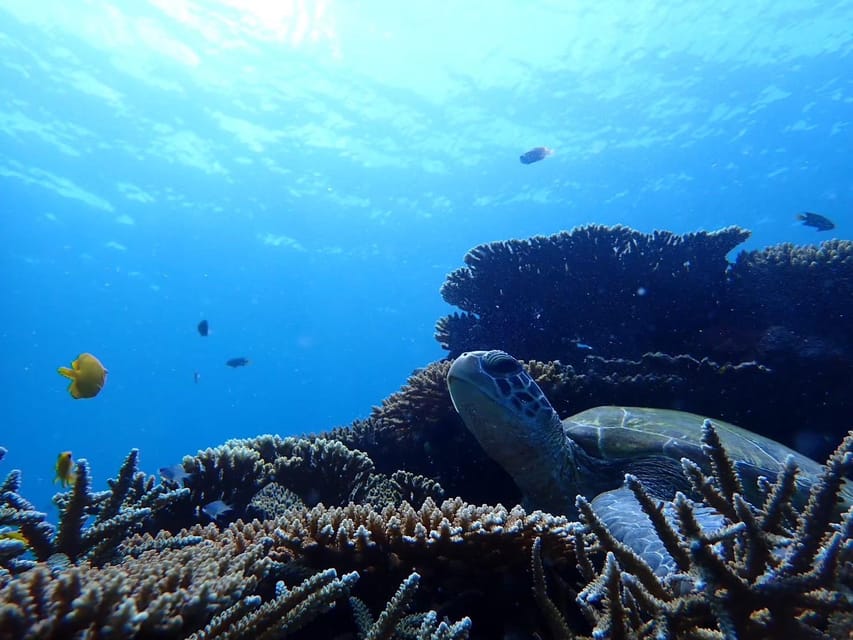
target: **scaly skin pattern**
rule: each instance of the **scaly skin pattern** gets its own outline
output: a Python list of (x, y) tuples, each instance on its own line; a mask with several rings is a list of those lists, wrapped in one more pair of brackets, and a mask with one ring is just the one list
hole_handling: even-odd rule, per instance
[[(623, 482), (626, 473), (634, 473), (656, 497), (669, 501), (677, 490), (687, 490), (680, 462), (682, 456), (704, 465), (701, 443), (702, 416), (669, 410), (625, 407), (596, 407), (561, 421), (543, 393), (515, 358), (501, 351), (475, 351), (462, 354), (451, 366), (446, 380), (455, 408), (486, 453), (500, 464), (513, 478), (526, 497), (528, 506), (571, 517), (576, 516), (575, 499), (577, 493), (592, 501), (594, 509), (619, 539), (629, 545), (662, 575), (672, 570), (671, 558), (664, 552), (647, 517)], [(750, 483), (760, 475), (773, 479), (790, 454), (801, 468), (799, 494), (804, 498), (823, 466), (778, 443), (722, 421), (713, 421), (718, 433), (743, 477)], [(708, 513), (702, 526), (713, 529), (722, 522), (717, 514)]]
[(481, 352), (468, 352), (455, 360), (448, 373), (448, 386), (455, 408), (486, 453), (509, 473), (531, 503), (532, 507), (560, 514), (573, 513), (576, 493), (575, 471), (577, 467), (572, 457), (572, 448), (567, 447), (559, 418), (539, 388), (516, 360), (501, 351)]

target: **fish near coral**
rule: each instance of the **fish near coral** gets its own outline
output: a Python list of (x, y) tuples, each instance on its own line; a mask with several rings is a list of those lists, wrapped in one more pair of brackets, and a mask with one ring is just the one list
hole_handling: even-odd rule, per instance
[(184, 484), (185, 480), (193, 475), (185, 471), (182, 463), (169, 466), (160, 468), (159, 473), (162, 478), (167, 481), (176, 484), (180, 486)]
[(67, 488), (73, 484), (76, 478), (76, 474), (74, 471), (74, 462), (71, 451), (66, 451), (59, 454), (55, 467), (55, 477), (54, 482), (59, 482), (63, 488)]
[(541, 147), (536, 147), (526, 152), (520, 156), (520, 162), (523, 164), (531, 164), (542, 160), (554, 154), (554, 151), (548, 147), (540, 146)]
[(217, 520), (228, 511), (232, 511), (232, 507), (222, 500), (215, 500), (204, 505), (200, 510), (204, 513), (212, 520), (216, 521)]
[(19, 531), (10, 530), (6, 531), (0, 531), (0, 541), (5, 540), (12, 540), (21, 542), (27, 545), (29, 545), (28, 539)]
[(99, 394), (105, 383), (108, 371), (96, 357), (89, 353), (84, 353), (79, 355), (77, 359), (72, 362), (71, 368), (60, 366), (57, 370), (59, 374), (71, 380), (68, 390), (73, 399), (92, 398)]
[(835, 228), (835, 224), (829, 219), (821, 214), (810, 212), (802, 212), (797, 215), (797, 219), (801, 221), (804, 226), (810, 226), (814, 228), (818, 231), (827, 231)]

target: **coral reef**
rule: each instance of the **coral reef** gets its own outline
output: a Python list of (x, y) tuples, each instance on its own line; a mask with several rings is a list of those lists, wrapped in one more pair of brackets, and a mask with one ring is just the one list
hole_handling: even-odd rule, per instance
[[(26, 564), (0, 572), (0, 640), (24, 638), (166, 638), (219, 639), (340, 637), (437, 639), (513, 637), (737, 638), (842, 637), (853, 629), (853, 510), (839, 515), (836, 500), (845, 475), (853, 468), (853, 433), (831, 458), (802, 515), (794, 512), (789, 501), (797, 471), (791, 460), (774, 483), (761, 480), (762, 504), (749, 504), (740, 478), (709, 427), (704, 437), (711, 473), (685, 459), (684, 470), (698, 498), (724, 515), (729, 523), (713, 535), (701, 532), (696, 525), (691, 500), (676, 498), (677, 519), (669, 519), (636, 481), (628, 480), (680, 570), (674, 579), (659, 578), (643, 561), (612, 537), (583, 499), (578, 499), (584, 525), (554, 515), (498, 506), (474, 506), (457, 497), (438, 504), (427, 497), (419, 507), (394, 500), (331, 506), (300, 504), (283, 485), (265, 484), (275, 512), (266, 520), (236, 521), (224, 526), (197, 522), (177, 533), (116, 533), (111, 525), (100, 529), (105, 546), (87, 542), (91, 531), (125, 513), (130, 523), (140, 516), (143, 503), (183, 504), (191, 490), (154, 485), (135, 471), (136, 453), (132, 452), (108, 491), (96, 496), (76, 486), (58, 497), (69, 552), (42, 558), (30, 547)], [(371, 478), (395, 483), (399, 492), (438, 492), (435, 482), (403, 472)], [(23, 521), (11, 512), (27, 512), (4, 492), (3, 528), (23, 531)], [(542, 381), (560, 382), (560, 370), (552, 364), (533, 363)], [(318, 491), (337, 491), (339, 480), (326, 474)], [(78, 484), (88, 488), (88, 465), (78, 462)], [(84, 526), (76, 504), (91, 512), (92, 525)], [(2, 486), (17, 489), (14, 471)], [(146, 523), (158, 520), (158, 511), (145, 514)], [(57, 534), (46, 539), (58, 549)]]
[(85, 459), (76, 461), (75, 478), (71, 489), (54, 497), (60, 515), (58, 528), (46, 522), (46, 514), (36, 511), (32, 505), (18, 493), (20, 484), (20, 473), (13, 471), (4, 482), (0, 496), (0, 526), (13, 528), (17, 536), (0, 544), (0, 567), (13, 572), (34, 567), (33, 559), (21, 557), (27, 554), (40, 561), (47, 561), (50, 557), (61, 556), (71, 561), (86, 560), (97, 565), (109, 561), (116, 552), (121, 541), (131, 533), (141, 529), (154, 515), (187, 499), (187, 489), (169, 489), (138, 470), (138, 450), (133, 449), (127, 457), (120, 470), (117, 478), (108, 481), (109, 490), (96, 493), (92, 493), (89, 466)]
[[(100, 567), (83, 560), (55, 570), (43, 562), (0, 585), (0, 639), (97, 637), (228, 638), (283, 637), (298, 633), (303, 626), (363, 584), (356, 615), (369, 637), (389, 637), (399, 625), (401, 637), (466, 638), (472, 621), (461, 614), (455, 623), (444, 618), (467, 609), (480, 617), (481, 633), (503, 628), (507, 621), (490, 616), (494, 598), (515, 602), (529, 616), (536, 614), (532, 596), (518, 604), (517, 585), (512, 580), (494, 581), (496, 574), (522, 576), (534, 538), (544, 540), (545, 557), (571, 574), (572, 543), (565, 518), (498, 507), (473, 507), (456, 499), (437, 506), (429, 499), (417, 510), (405, 503), (379, 511), (367, 506), (294, 508), (275, 520), (233, 523), (222, 530), (214, 524), (196, 525), (178, 534), (135, 534), (124, 541), (112, 562)], [(305, 637), (329, 637), (333, 629), (353, 628), (354, 620), (324, 615)], [(404, 576), (406, 588), (387, 604), (376, 598)], [(386, 613), (367, 625), (365, 613), (373, 606), (384, 607)], [(426, 613), (403, 615), (411, 601)], [(414, 582), (421, 583), (414, 599)], [(300, 586), (288, 590), (286, 581)]]
[(776, 245), (765, 249), (739, 253), (730, 271), (730, 298), (737, 309), (743, 326), (755, 331), (767, 332), (770, 328), (782, 329), (790, 340), (795, 337), (796, 343), (791, 345), (800, 357), (829, 361), (849, 354), (853, 345), (853, 336), (845, 327), (853, 298), (853, 281), (849, 277), (853, 269), (853, 242), (835, 239), (826, 241), (817, 246)]
[(402, 583), (377, 620), (373, 620), (366, 605), (357, 598), (349, 598), (360, 631), (359, 640), (378, 640), (391, 637), (396, 632), (404, 636), (410, 636), (418, 640), (463, 640), (468, 638), (471, 622), (467, 617), (454, 624), (449, 624), (443, 621), (439, 623), (434, 612), (404, 616), (411, 603), (420, 580), (419, 574), (413, 572)]
[[(368, 609), (382, 609), (390, 589), (415, 571), (420, 575), (416, 605), (419, 610), (434, 610), (438, 616), (458, 620), (467, 616), (472, 620), (472, 637), (500, 637), (516, 628), (519, 621), (535, 619), (537, 610), (532, 597), (525, 597), (527, 581), (524, 572), (533, 542), (538, 536), (544, 540), (544, 554), (569, 582), (577, 582), (578, 576), (573, 567), (573, 544), (567, 519), (537, 512), (527, 513), (523, 509), (469, 505), (457, 498), (438, 505), (428, 499), (419, 509), (404, 503), (399, 507), (386, 506), (382, 510), (360, 505), (333, 508), (315, 507), (279, 521), (270, 534), (276, 542), (271, 555), (277, 562), (306, 567), (308, 572), (331, 566), (340, 571), (359, 571), (359, 597)], [(506, 616), (496, 617), (491, 614), (497, 603), (506, 608)]]
[[(716, 232), (677, 236), (663, 232), (643, 234), (624, 227), (588, 226), (546, 237), (490, 243), (473, 248), (465, 257), (465, 266), (449, 274), (442, 288), (443, 298), (463, 311), (438, 320), (435, 336), (452, 357), (471, 349), (502, 349), (524, 360), (555, 360), (568, 365), (591, 386), (608, 386), (608, 380), (595, 381), (620, 362), (636, 363), (632, 390), (647, 389), (640, 404), (686, 410), (730, 419), (749, 429), (774, 438), (813, 457), (824, 458), (849, 427), (845, 419), (853, 410), (853, 340), (848, 321), (853, 312), (853, 241), (830, 240), (818, 246), (779, 245), (759, 251), (741, 252), (732, 263), (725, 258), (749, 233), (733, 226)], [(696, 369), (696, 376), (678, 365), (678, 393), (666, 393), (670, 372), (648, 365), (650, 352), (672, 358), (686, 356), (709, 366)], [(758, 392), (750, 396), (740, 391), (744, 376), (759, 380)], [(731, 368), (753, 362), (754, 372), (736, 376)], [(623, 405), (628, 393), (595, 401)], [(755, 402), (755, 398), (773, 397), (775, 402)], [(721, 376), (708, 375), (714, 367)]]
[(494, 461), (487, 457), (465, 427), (452, 405), (446, 386), (446, 378), (450, 362), (440, 361), (431, 364), (413, 374), (402, 388), (385, 399), (380, 406), (374, 407), (367, 420), (356, 420), (351, 426), (330, 430), (322, 437), (340, 440), (348, 446), (365, 452), (376, 463), (376, 471), (389, 475), (400, 469), (432, 478), (439, 483), (447, 495), (463, 495), (472, 502), (519, 501), (520, 496), (513, 482)]
[[(13, 469), (0, 486), (0, 581), (8, 577), (9, 572), (17, 573), (32, 568), (35, 562), (24, 557), (28, 549), (29, 542), (22, 529), (30, 530), (32, 539), (43, 541), (48, 547), (53, 536), (54, 528), (45, 522), (46, 514), (36, 511), (32, 505), (18, 494), (21, 478), (20, 472)], [(4, 457), (7, 449), (0, 447), (0, 462)]]
[[(742, 481), (708, 421), (703, 435), (704, 451), (714, 472), (708, 477), (695, 462), (683, 460), (684, 471), (698, 495), (726, 517), (728, 524), (710, 535), (700, 531), (693, 503), (681, 493), (675, 499), (676, 522), (670, 521), (637, 480), (629, 476), (629, 485), (656, 526), (659, 536), (678, 566), (679, 573), (668, 580), (658, 578), (640, 558), (609, 534), (586, 500), (578, 496), (578, 506), (593, 542), (578, 534), (576, 548), (580, 569), (589, 582), (577, 597), (594, 627), (593, 637), (700, 639), (720, 638), (759, 639), (807, 638), (822, 639), (848, 637), (853, 628), (853, 579), (852, 506), (837, 523), (836, 503), (843, 476), (853, 468), (853, 431), (849, 434), (828, 461), (826, 471), (810, 492), (809, 504), (801, 515), (790, 507), (798, 470), (791, 457), (775, 482), (764, 487), (764, 504), (750, 504), (743, 496)], [(547, 596), (542, 565), (535, 546), (532, 566), (537, 597), (558, 627), (566, 621)], [(598, 569), (594, 569), (588, 553), (592, 550), (598, 555), (607, 554)]]
[(44, 640), (83, 637), (122, 638), (163, 636), (180, 637), (206, 623), (211, 613), (229, 607), (246, 594), (253, 593), (268, 573), (270, 563), (263, 540), (250, 543), (229, 532), (223, 533), (211, 526), (177, 538), (162, 534), (155, 539), (137, 536), (123, 543), (124, 557), (119, 561), (99, 567), (85, 561), (54, 572), (47, 563), (40, 563), (0, 588), (0, 638)]
[[(200, 516), (223, 521), (250, 518), (258, 507), (275, 509), (262, 492), (267, 485), (277, 483), (306, 504), (345, 504), (351, 499), (359, 499), (366, 489), (374, 469), (374, 463), (364, 452), (348, 448), (342, 441), (325, 438), (304, 438), (263, 435), (254, 438), (228, 441), (221, 446), (200, 451), (196, 456), (184, 456), (181, 467), (185, 476), (180, 480), (189, 495), (186, 501), (160, 513), (152, 522), (152, 531), (163, 529), (176, 531), (197, 521)], [(204, 506), (220, 500), (228, 506), (228, 511), (213, 518), (204, 514)], [(178, 483), (164, 480), (168, 486), (176, 487)]]
[[(679, 571), (663, 578), (611, 534), (585, 500), (577, 500), (582, 522), (515, 506), (521, 498), (511, 478), (482, 451), (456, 414), (444, 385), (449, 362), (438, 362), (414, 373), (403, 388), (350, 427), (302, 437), (261, 436), (229, 442), (184, 458), (179, 472), (160, 482), (138, 471), (139, 451), (132, 450), (105, 492), (92, 492), (88, 462), (77, 461), (74, 485), (54, 498), (61, 515), (54, 526), (20, 494), (21, 473), (11, 470), (0, 485), (0, 640), (87, 638), (245, 639), (281, 637), (445, 640), (452, 638), (670, 638), (677, 640), (850, 637), (853, 632), (853, 510), (839, 513), (838, 491), (853, 469), (853, 434), (833, 453), (802, 514), (790, 502), (798, 471), (791, 460), (776, 479), (760, 479), (757, 503), (744, 498), (746, 487), (709, 426), (704, 440), (709, 466), (681, 461), (692, 492), (664, 510), (630, 475), (627, 479)], [(777, 430), (812, 431), (840, 440), (853, 408), (849, 329), (853, 244), (831, 241), (813, 249), (783, 245), (726, 261), (726, 254), (748, 235), (741, 228), (681, 236), (663, 233), (644, 235), (625, 228), (586, 227), (570, 233), (478, 247), (466, 257), (467, 268), (450, 275), (443, 293), (467, 312), (442, 320), (438, 330), (449, 349), (505, 347), (528, 359), (526, 367), (563, 417), (599, 403), (667, 406), (719, 417), (784, 440)], [(697, 510), (712, 508), (725, 518), (725, 525), (710, 534), (697, 526)]]
[(293, 589), (288, 589), (283, 581), (276, 582), (274, 598), (262, 604), (259, 596), (252, 596), (233, 606), (217, 616), (200, 632), (192, 634), (187, 640), (205, 640), (215, 638), (219, 640), (273, 640), (289, 636), (298, 631), (320, 615), (334, 608), (336, 601), (346, 596), (359, 576), (355, 573), (346, 574), (339, 579), (333, 568), (315, 574)]
[(439, 321), (435, 336), (453, 358), (467, 350), (500, 348), (525, 359), (559, 359), (570, 364), (583, 356), (583, 345), (591, 346), (603, 357), (637, 357), (647, 352), (695, 353), (680, 347), (692, 341), (699, 329), (709, 326), (719, 314), (718, 304), (724, 295), (728, 266), (726, 255), (749, 236), (749, 232), (733, 226), (713, 233), (700, 232), (681, 236), (660, 231), (647, 235), (622, 226), (608, 227), (593, 225), (545, 237), (495, 242), (475, 247), (464, 256), (465, 266), (449, 274), (440, 291), (445, 300), (465, 312)]

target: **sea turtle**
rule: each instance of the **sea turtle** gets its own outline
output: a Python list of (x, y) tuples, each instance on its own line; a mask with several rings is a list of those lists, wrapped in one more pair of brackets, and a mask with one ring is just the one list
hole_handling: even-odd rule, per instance
[[(677, 491), (689, 492), (690, 488), (681, 468), (682, 457), (704, 466), (701, 441), (702, 426), (707, 418), (686, 412), (648, 408), (605, 406), (589, 409), (561, 421), (543, 393), (517, 360), (503, 351), (470, 351), (459, 356), (448, 370), (447, 383), (454, 406), (483, 449), (513, 477), (531, 507), (574, 517), (576, 495), (584, 495), (613, 534), (643, 557), (660, 576), (671, 572), (674, 566), (632, 493), (623, 483), (627, 472), (636, 476), (656, 499), (671, 500)], [(782, 444), (718, 420), (712, 420), (717, 433), (743, 479), (747, 499), (757, 499), (757, 476), (774, 479), (790, 454), (799, 467), (797, 501), (802, 504), (823, 466)], [(700, 522), (710, 530), (722, 524), (722, 517), (705, 507)], [(842, 498), (853, 505), (853, 495), (846, 486)]]

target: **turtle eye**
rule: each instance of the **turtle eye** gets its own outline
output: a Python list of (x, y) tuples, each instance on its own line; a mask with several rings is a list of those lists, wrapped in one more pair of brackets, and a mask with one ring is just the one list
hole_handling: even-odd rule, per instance
[(517, 360), (508, 354), (502, 351), (490, 351), (483, 356), (482, 365), (484, 369), (488, 374), (505, 376), (519, 374), (522, 370), (522, 366)]

